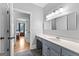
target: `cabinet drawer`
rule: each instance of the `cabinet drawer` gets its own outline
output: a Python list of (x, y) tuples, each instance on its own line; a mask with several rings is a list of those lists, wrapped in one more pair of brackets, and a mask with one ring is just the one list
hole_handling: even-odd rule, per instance
[(62, 49), (62, 56), (79, 56), (79, 54), (73, 52), (67, 49), (63, 48)]
[(58, 49), (56, 45), (56, 48), (55, 45), (50, 45), (51, 42), (44, 40), (43, 41), (43, 55), (48, 56), (59, 56), (61, 54), (58, 52), (59, 51), (54, 49)]
[(62, 52), (61, 51), (61, 47), (53, 43), (46, 40), (44, 40), (45, 45), (46, 44), (50, 47), (55, 51), (58, 53)]

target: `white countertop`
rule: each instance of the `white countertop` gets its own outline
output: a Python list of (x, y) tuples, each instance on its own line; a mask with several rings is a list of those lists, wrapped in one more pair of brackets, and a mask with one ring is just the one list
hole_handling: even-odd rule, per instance
[[(73, 42), (74, 41), (70, 41), (63, 39), (56, 39), (57, 36), (53, 36), (42, 34), (38, 34), (36, 35), (42, 38), (44, 38), (44, 39), (56, 44), (66, 48), (74, 52), (79, 53), (79, 43)], [(68, 39), (68, 38), (67, 37), (67, 39)]]

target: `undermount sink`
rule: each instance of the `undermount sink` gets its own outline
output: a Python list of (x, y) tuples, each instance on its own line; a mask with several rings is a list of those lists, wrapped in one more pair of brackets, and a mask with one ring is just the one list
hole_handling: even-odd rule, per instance
[(44, 35), (46, 38), (55, 39), (56, 39), (56, 36)]
[(56, 38), (48, 38), (48, 39), (56, 41), (60, 41), (60, 38), (58, 37), (54, 37)]
[(57, 40), (61, 38), (59, 37), (48, 37), (48, 39), (57, 39)]

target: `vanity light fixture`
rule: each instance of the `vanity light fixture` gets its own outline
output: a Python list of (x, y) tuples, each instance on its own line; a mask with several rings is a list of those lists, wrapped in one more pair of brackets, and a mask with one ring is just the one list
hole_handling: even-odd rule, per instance
[(55, 13), (53, 12), (51, 14), (53, 17)]
[(49, 19), (47, 21), (52, 18), (52, 17), (57, 15), (63, 12), (64, 9), (62, 8), (60, 8), (53, 11), (53, 12), (47, 15), (46, 14), (46, 19)]
[(59, 14), (63, 12), (63, 8), (58, 8), (60, 9), (55, 10), (55, 14)]
[(50, 15), (49, 13), (46, 17), (46, 19), (52, 17), (51, 13)]
[(55, 16), (56, 15), (60, 13), (59, 10), (56, 10), (55, 12)]
[(49, 14), (46, 16), (46, 19), (51, 17), (54, 16), (55, 13), (53, 12)]

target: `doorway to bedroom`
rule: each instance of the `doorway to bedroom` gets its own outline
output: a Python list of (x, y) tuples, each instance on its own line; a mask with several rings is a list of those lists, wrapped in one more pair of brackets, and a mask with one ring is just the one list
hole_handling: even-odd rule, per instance
[(30, 48), (30, 14), (25, 13), (21, 11), (19, 11), (15, 9), (14, 12), (14, 17), (16, 26), (15, 27), (15, 33), (16, 31), (15, 35), (16, 39), (15, 38), (14, 51), (15, 53), (27, 50), (31, 49)]

